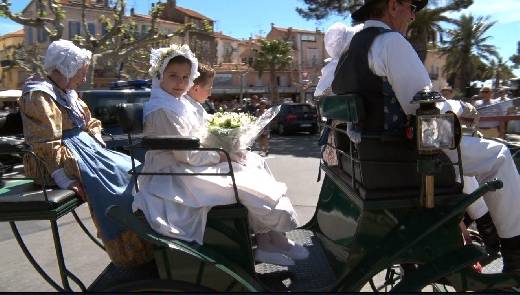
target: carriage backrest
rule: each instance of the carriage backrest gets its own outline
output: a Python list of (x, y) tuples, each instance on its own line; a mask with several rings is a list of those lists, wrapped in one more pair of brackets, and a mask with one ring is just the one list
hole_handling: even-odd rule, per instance
[(118, 121), (124, 133), (135, 134), (142, 133), (143, 129), (143, 103), (122, 103), (117, 105), (117, 113)]
[(353, 94), (348, 94), (344, 95), (332, 96), (324, 97), (320, 102), (320, 113), (322, 116), (332, 120), (335, 120), (344, 122), (361, 123), (365, 118), (365, 111), (364, 107), (363, 100), (359, 95)]

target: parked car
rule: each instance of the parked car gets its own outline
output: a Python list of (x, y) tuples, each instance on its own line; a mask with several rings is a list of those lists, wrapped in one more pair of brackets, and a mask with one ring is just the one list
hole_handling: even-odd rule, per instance
[[(80, 96), (87, 104), (93, 116), (102, 122), (103, 130), (103, 136), (108, 148), (122, 152), (126, 152), (124, 147), (128, 145), (127, 137), (122, 130), (118, 123), (116, 105), (123, 103), (143, 103), (149, 100), (150, 96), (150, 88), (142, 87), (138, 85), (128, 85), (124, 86), (112, 87), (112, 90), (86, 90), (80, 92)], [(140, 135), (135, 138), (139, 139)]]
[(311, 134), (316, 134), (319, 130), (317, 118), (317, 112), (316, 108), (309, 104), (305, 103), (281, 103), (281, 109), (278, 115), (273, 120), (271, 124), (271, 128), (277, 131), (278, 134), (283, 135), (298, 132), (308, 132)]

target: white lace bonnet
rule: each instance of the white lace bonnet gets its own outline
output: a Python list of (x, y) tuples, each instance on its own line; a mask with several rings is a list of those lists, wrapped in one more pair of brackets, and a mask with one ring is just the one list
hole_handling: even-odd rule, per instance
[(191, 71), (189, 79), (189, 85), (188, 89), (193, 86), (193, 82), (200, 74), (198, 71), (198, 60), (188, 46), (189, 45), (184, 45), (180, 46), (176, 44), (173, 44), (168, 47), (165, 47), (156, 49), (152, 49), (150, 57), (150, 63), (151, 67), (149, 70), (149, 74), (151, 75), (154, 84), (162, 80), (162, 76), (170, 60), (177, 56), (182, 56), (188, 59), (191, 63)]
[(45, 70), (49, 75), (55, 68), (68, 79), (72, 78), (85, 64), (89, 64), (93, 55), (89, 50), (78, 47), (70, 41), (66, 40), (58, 40), (51, 43), (48, 48), (44, 60), (44, 66)]
[(334, 73), (342, 53), (349, 48), (351, 40), (355, 34), (363, 29), (364, 25), (362, 24), (350, 27), (342, 23), (337, 22), (330, 27), (325, 34), (324, 38), (325, 48), (331, 59), (324, 60), (329, 63), (322, 68), (322, 75), (318, 84), (314, 96), (322, 96), (329, 87), (330, 87), (334, 78)]

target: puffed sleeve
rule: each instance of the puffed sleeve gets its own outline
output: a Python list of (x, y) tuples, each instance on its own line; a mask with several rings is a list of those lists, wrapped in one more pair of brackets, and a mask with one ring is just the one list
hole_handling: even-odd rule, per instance
[[(20, 112), (22, 116), (25, 141), (31, 146), (34, 153), (44, 162), (48, 175), (63, 167), (65, 162), (74, 161), (73, 157), (66, 147), (62, 143), (62, 114), (59, 108), (54, 102), (51, 97), (43, 92), (37, 91), (24, 95), (19, 101)], [(38, 175), (37, 170), (37, 163), (31, 161), (31, 164), (25, 165), (25, 170), (28, 175)], [(74, 178), (75, 175), (66, 175), (70, 178)]]
[[(144, 136), (151, 136), (166, 135), (175, 136), (181, 135), (184, 136), (189, 136), (189, 123), (172, 112), (161, 110), (157, 110), (148, 115), (145, 120), (144, 127)], [(173, 155), (177, 161), (189, 164), (193, 166), (199, 166), (212, 165), (220, 162), (220, 157), (219, 153), (211, 151), (172, 151)]]

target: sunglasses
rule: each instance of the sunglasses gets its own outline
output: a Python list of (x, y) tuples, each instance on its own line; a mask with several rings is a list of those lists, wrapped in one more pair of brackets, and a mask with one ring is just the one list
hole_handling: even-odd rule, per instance
[[(404, 3), (407, 4), (411, 7), (410, 8), (412, 13), (415, 14), (417, 11), (417, 5), (414, 4), (410, 2), (411, 3)], [(400, 3), (402, 3), (401, 1)]]

